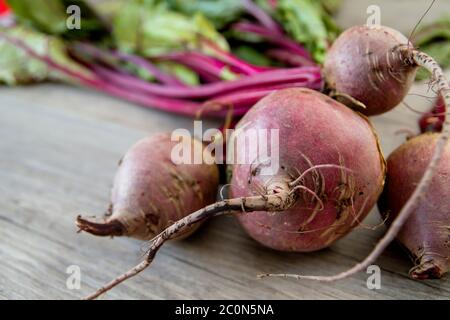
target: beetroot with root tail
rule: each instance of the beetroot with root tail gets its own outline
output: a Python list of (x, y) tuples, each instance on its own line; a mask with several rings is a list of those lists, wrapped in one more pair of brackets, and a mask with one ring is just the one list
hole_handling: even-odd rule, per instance
[(384, 26), (375, 26), (359, 25), (348, 29), (340, 35), (329, 50), (324, 66), (324, 74), (328, 87), (335, 92), (340, 101), (355, 106), (351, 98), (364, 104), (366, 108), (360, 108), (357, 110), (369, 116), (383, 113), (397, 106), (404, 98), (410, 89), (415, 77), (417, 66), (407, 58), (408, 52), (412, 47), (407, 38), (398, 31)]
[[(408, 219), (398, 234), (397, 239), (410, 253), (415, 265), (410, 271), (410, 276), (415, 279), (421, 279), (440, 278), (450, 270), (450, 143), (447, 143), (443, 156), (440, 161), (438, 169), (424, 198)], [(388, 224), (394, 219), (411, 195), (415, 187), (425, 171), (430, 160), (439, 135), (435, 133), (428, 133), (412, 138), (402, 145), (389, 156), (387, 163), (388, 172), (385, 189), (379, 201), (380, 212), (384, 215), (388, 215)]]
[[(237, 217), (249, 235), (265, 246), (282, 251), (305, 252), (318, 250), (330, 245), (353, 229), (364, 219), (376, 202), (383, 188), (385, 173), (385, 162), (380, 150), (377, 137), (371, 125), (366, 118), (327, 96), (315, 91), (300, 89), (285, 89), (272, 94), (261, 100), (244, 116), (236, 128), (242, 128), (242, 135), (251, 130), (266, 129), (279, 129), (279, 143), (268, 143), (268, 150), (279, 148), (279, 172), (272, 176), (258, 174), (264, 166), (258, 166), (258, 157), (264, 163), (263, 155), (255, 149), (246, 148), (245, 155), (251, 164), (236, 164), (232, 166), (231, 195), (236, 198), (254, 196), (266, 193), (270, 185), (279, 180), (288, 180), (292, 193), (299, 195), (294, 205), (283, 212), (258, 211), (241, 213)], [(299, 181), (294, 182), (299, 176), (303, 176)]]
[[(127, 236), (148, 241), (174, 222), (182, 218), (190, 213), (215, 201), (219, 182), (219, 172), (216, 164), (175, 164), (170, 157), (174, 146), (179, 143), (191, 148), (192, 154), (195, 150), (203, 152), (204, 146), (202, 142), (184, 136), (181, 142), (171, 141), (170, 133), (161, 133), (143, 139), (132, 146), (120, 161), (115, 177), (112, 191), (110, 208), (103, 218), (78, 217), (76, 223), (80, 229), (89, 233), (100, 236)], [(194, 225), (181, 235), (188, 236), (198, 225)]]

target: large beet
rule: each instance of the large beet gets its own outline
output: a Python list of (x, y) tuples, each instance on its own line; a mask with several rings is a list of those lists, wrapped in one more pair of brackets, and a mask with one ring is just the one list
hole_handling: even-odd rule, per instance
[(280, 171), (273, 176), (253, 175), (250, 184), (249, 175), (253, 173), (259, 154), (254, 150), (246, 149), (246, 155), (252, 164), (232, 164), (231, 197), (246, 197), (263, 193), (275, 177), (281, 177), (291, 174), (295, 177), (314, 165), (332, 165), (345, 167), (350, 170), (335, 168), (320, 168), (306, 175), (303, 185), (314, 191), (324, 204), (323, 210), (311, 194), (302, 192), (293, 207), (283, 212), (250, 212), (239, 214), (238, 218), (249, 235), (264, 245), (278, 250), (302, 252), (317, 250), (328, 246), (354, 228), (368, 213), (376, 202), (383, 188), (385, 172), (385, 162), (380, 150), (376, 134), (367, 119), (325, 95), (308, 89), (285, 89), (272, 94), (261, 100), (242, 118), (237, 127), (245, 131), (253, 129), (279, 129), (279, 145), (268, 147), (279, 147)]
[[(144, 240), (152, 238), (174, 222), (179, 220), (190, 213), (215, 201), (219, 180), (217, 164), (175, 164), (171, 158), (172, 148), (179, 142), (172, 142), (170, 133), (161, 133), (141, 140), (131, 147), (120, 162), (114, 180), (109, 211), (104, 217), (99, 219), (83, 217), (78, 217), (77, 224), (81, 230), (100, 236), (128, 236)], [(204, 146), (200, 141), (186, 137), (181, 143), (192, 145), (191, 151), (203, 151)], [(192, 228), (182, 235), (188, 235), (193, 229)]]
[[(415, 265), (410, 272), (411, 277), (418, 279), (439, 278), (450, 270), (450, 143), (447, 143), (444, 153), (439, 165), (437, 173), (433, 178), (432, 182), (423, 200), (411, 215), (397, 235), (397, 239), (411, 254)], [(439, 135), (435, 134), (423, 134), (413, 138), (403, 144), (389, 156), (387, 163), (387, 176), (386, 185), (379, 203), (380, 211), (384, 215), (388, 214), (388, 224), (394, 219), (411, 195), (415, 187), (426, 169), (434, 150)]]

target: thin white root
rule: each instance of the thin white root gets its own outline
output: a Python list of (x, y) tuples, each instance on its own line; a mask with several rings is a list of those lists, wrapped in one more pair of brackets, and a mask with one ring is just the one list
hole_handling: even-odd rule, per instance
[[(436, 172), (444, 150), (450, 136), (450, 131), (449, 120), (443, 122), (443, 128), (437, 141), (433, 155), (427, 168), (416, 188), (413, 193), (391, 225), (387, 232), (380, 240), (370, 254), (361, 262), (349, 269), (336, 275), (328, 276), (318, 276), (291, 274), (272, 274), (268, 273), (258, 275), (258, 278), (271, 277), (283, 277), (288, 278), (312, 280), (324, 282), (332, 282), (346, 278), (366, 269), (380, 256), (389, 244), (393, 241), (404, 224), (411, 214), (424, 199), (435, 173)], [(443, 95), (445, 112), (450, 110), (450, 87), (445, 75), (440, 67), (434, 59), (426, 54), (415, 50), (409, 54), (411, 62), (428, 70), (432, 75), (438, 87), (439, 94)]]
[(331, 168), (344, 170), (350, 172), (352, 172), (352, 170), (345, 167), (341, 165), (329, 164), (322, 164), (320, 165), (315, 165), (307, 169), (295, 180), (288, 185), (292, 186), (290, 187), (298, 185), (303, 178), (310, 172), (318, 169)]
[(320, 206), (321, 207), (317, 210), (320, 211), (324, 210), (324, 203), (316, 193), (310, 189), (304, 186), (300, 185), (296, 186), (294, 188), (290, 190), (290, 194), (292, 194), (298, 190), (299, 189), (304, 191), (312, 195), (317, 201)]

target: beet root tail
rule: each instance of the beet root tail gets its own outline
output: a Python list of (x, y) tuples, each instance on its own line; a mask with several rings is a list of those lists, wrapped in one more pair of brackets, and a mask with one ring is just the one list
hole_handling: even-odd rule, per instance
[(97, 236), (120, 236), (124, 234), (125, 228), (123, 224), (119, 221), (114, 219), (109, 221), (100, 221), (95, 218), (89, 218), (83, 217), (79, 215), (76, 220), (76, 224), (80, 231), (84, 231)]
[(418, 265), (417, 265), (411, 269), (409, 273), (411, 278), (418, 280), (435, 279), (439, 279), (443, 277), (443, 275), (447, 272), (440, 265), (437, 261), (433, 260), (426, 260), (428, 261), (423, 261)]

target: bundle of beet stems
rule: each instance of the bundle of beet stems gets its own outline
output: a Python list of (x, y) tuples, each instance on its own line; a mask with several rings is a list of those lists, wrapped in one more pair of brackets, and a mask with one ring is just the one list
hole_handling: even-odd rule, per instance
[[(235, 66), (252, 71), (238, 79), (230, 81), (215, 81), (197, 86), (186, 86), (171, 76), (159, 70), (149, 61), (138, 56), (100, 49), (91, 45), (80, 43), (73, 45), (73, 55), (79, 62), (84, 64), (93, 73), (89, 76), (75, 72), (56, 62), (49, 56), (42, 56), (20, 40), (0, 33), (0, 37), (25, 50), (31, 57), (41, 60), (74, 82), (140, 105), (145, 107), (158, 109), (169, 112), (194, 117), (201, 116), (223, 118), (228, 112), (237, 117), (244, 115), (250, 107), (263, 97), (272, 92), (280, 89), (292, 87), (301, 87), (319, 90), (323, 85), (319, 66), (309, 66), (267, 70), (248, 65), (238, 60), (233, 61)], [(217, 61), (207, 62), (208, 57), (194, 52), (169, 55), (160, 59), (174, 60), (182, 63), (186, 60), (185, 64), (202, 72), (201, 68), (206, 69), (214, 69), (214, 63), (225, 64)], [(161, 83), (150, 83), (126, 72), (108, 65), (111, 58), (130, 62), (145, 68), (161, 81)], [(219, 66), (214, 70), (207, 70), (218, 76), (223, 66)], [(200, 65), (192, 56), (197, 57), (205, 66)]]
[[(173, 77), (156, 68), (150, 61), (134, 55), (126, 54), (115, 51), (106, 51), (87, 44), (80, 43), (73, 45), (73, 55), (91, 70), (95, 76), (94, 88), (150, 108), (156, 108), (166, 111), (191, 116), (197, 116), (201, 114), (205, 116), (223, 118), (227, 112), (231, 112), (233, 116), (239, 117), (245, 114), (251, 106), (263, 97), (276, 90), (292, 87), (301, 87), (319, 90), (323, 85), (319, 67), (314, 65), (288, 68), (265, 68), (251, 65), (217, 48), (212, 48), (224, 56), (222, 60), (210, 57), (199, 52), (186, 52), (169, 54), (156, 58), (156, 60), (176, 61), (194, 70), (210, 82), (195, 86), (185, 85)], [(125, 71), (107, 65), (111, 58), (120, 60), (135, 64), (146, 69), (156, 77), (161, 83), (151, 83), (129, 74)], [(242, 76), (238, 79), (229, 81), (220, 81), (220, 73), (227, 66)], [(93, 85), (85, 81), (78, 75), (72, 76), (89, 86)]]
[[(320, 90), (323, 86), (320, 70), (307, 50), (287, 36), (279, 25), (266, 12), (250, 1), (243, 1), (242, 5), (246, 12), (255, 19), (255, 22), (238, 22), (230, 28), (244, 34), (257, 35), (271, 45), (267, 47), (276, 60), (288, 67), (266, 67), (253, 65), (222, 49), (210, 40), (198, 34), (197, 47), (147, 58), (137, 55), (82, 42), (68, 42), (67, 47), (74, 62), (80, 63), (90, 71), (89, 76), (69, 69), (58, 63), (49, 55), (40, 55), (19, 38), (12, 37), (0, 30), (0, 37), (25, 50), (30, 56), (45, 62), (52, 68), (62, 73), (65, 79), (131, 102), (147, 107), (192, 117), (205, 117), (222, 118), (226, 116), (241, 117), (259, 100), (270, 93), (280, 89), (292, 87), (301, 87)], [(159, 68), (156, 63), (161, 61), (177, 63), (186, 67), (198, 75), (201, 81), (200, 85), (187, 85), (175, 76)], [(148, 82), (125, 66), (133, 65), (152, 76), (156, 82)], [(233, 80), (224, 80), (224, 75), (228, 70), (233, 76)]]

